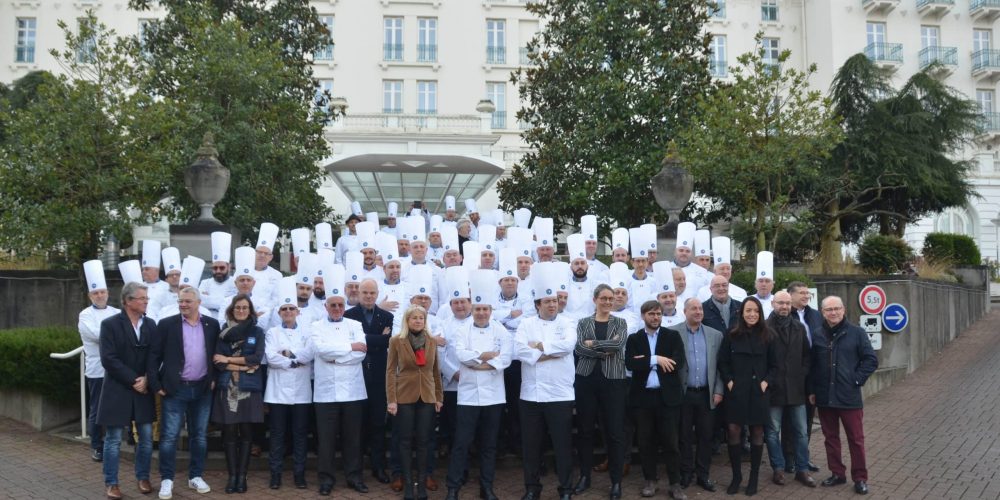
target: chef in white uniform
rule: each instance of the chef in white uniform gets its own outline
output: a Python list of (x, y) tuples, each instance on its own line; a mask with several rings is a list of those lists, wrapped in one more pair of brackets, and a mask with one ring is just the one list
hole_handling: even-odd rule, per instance
[(235, 279), (230, 275), (231, 267), (232, 237), (230, 233), (219, 231), (211, 233), (212, 258), (211, 265), (211, 277), (202, 280), (198, 287), (202, 295), (202, 305), (210, 311), (214, 318), (220, 310), (224, 310), (229, 304), (224, 303), (225, 298), (236, 294)]
[(103, 320), (121, 312), (120, 310), (108, 304), (109, 294), (101, 260), (91, 260), (83, 263), (88, 295), (91, 305), (80, 311), (78, 318), (78, 329), (83, 346), (85, 383), (88, 399), (88, 435), (90, 436), (91, 458), (98, 462), (103, 461), (103, 433), (101, 427), (96, 424), (98, 406), (105, 372), (100, 359), (100, 327)]

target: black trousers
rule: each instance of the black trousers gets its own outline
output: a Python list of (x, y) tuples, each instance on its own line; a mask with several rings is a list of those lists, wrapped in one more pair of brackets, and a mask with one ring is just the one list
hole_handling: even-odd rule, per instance
[(457, 405), (457, 425), (454, 440), (454, 444), (451, 450), (446, 484), (449, 489), (460, 489), (463, 475), (468, 467), (468, 455), (469, 449), (474, 440), (478, 439), (480, 470), (480, 486), (485, 489), (492, 489), (495, 477), (496, 449), (500, 423), (504, 404), (486, 406)]
[(697, 391), (688, 389), (685, 394), (681, 408), (679, 441), (681, 450), (681, 471), (683, 475), (690, 476), (694, 473), (698, 479), (708, 480), (712, 453), (712, 439), (714, 428), (714, 415), (709, 403), (710, 391), (706, 389)]
[(372, 470), (386, 470), (386, 464), (387, 399), (385, 393), (385, 366), (371, 363), (363, 363), (363, 372), (368, 398), (365, 407), (366, 412), (364, 422), (365, 449), (369, 452)]
[[(653, 481), (657, 479), (658, 450), (663, 446), (667, 475), (671, 485), (678, 484), (681, 476), (680, 469), (680, 451), (678, 441), (678, 435), (680, 416), (680, 406), (669, 407), (661, 403), (633, 408), (636, 419), (640, 454), (644, 479)], [(659, 389), (652, 389), (653, 394), (648, 395), (647, 401), (652, 401), (659, 398)]]
[(457, 391), (443, 391), (444, 399), (442, 408), (438, 417), (438, 430), (436, 442), (437, 446), (444, 445), (449, 451), (453, 445), (457, 422)]
[(572, 493), (572, 435), (573, 401), (564, 401), (543, 403), (520, 400), (519, 412), (521, 421), (524, 476), (526, 490), (540, 494), (542, 487), (540, 480), (540, 469), (542, 458), (543, 442), (547, 428), (555, 454), (557, 476), (559, 483), (559, 495)]
[[(404, 404), (398, 404), (398, 410), (393, 423), (399, 426), (399, 447), (401, 466), (404, 479), (410, 483), (421, 481), (427, 468), (428, 455), (427, 450), (430, 435), (433, 430), (433, 425), (435, 412), (434, 404), (420, 401), (414, 403)], [(416, 461), (418, 466), (414, 475), (413, 456), (414, 448), (417, 455)]]
[(315, 403), (317, 420), (318, 448), (317, 467), (320, 484), (331, 484), (335, 482), (334, 468), (334, 458), (336, 447), (336, 438), (339, 431), (342, 444), (342, 457), (344, 464), (345, 474), (348, 480), (355, 481), (361, 479), (361, 438), (362, 422), (366, 400), (347, 402)]
[(521, 380), (521, 361), (513, 360), (508, 368), (503, 371), (506, 401), (503, 414), (500, 446), (502, 450), (512, 451), (516, 449), (521, 441), (520, 426), (520, 420), (518, 414)]
[(588, 376), (577, 376), (575, 384), (577, 419), (579, 424), (577, 446), (581, 476), (589, 476), (593, 465), (594, 440), (595, 428), (599, 414), (606, 447), (608, 451), (609, 475), (613, 484), (620, 483), (622, 479), (625, 453), (625, 434), (624, 430), (628, 388), (626, 379), (617, 380), (605, 378), (597, 366), (595, 372)]
[(85, 377), (85, 386), (87, 391), (88, 405), (87, 432), (90, 438), (91, 450), (103, 451), (103, 427), (96, 423), (97, 418), (97, 414), (103, 383), (103, 378), (95, 378)]
[(293, 461), (293, 473), (297, 476), (305, 474), (306, 464), (310, 404), (276, 404), (270, 403), (269, 445), (269, 464), (270, 472), (280, 474), (283, 470), (286, 433), (290, 427)]

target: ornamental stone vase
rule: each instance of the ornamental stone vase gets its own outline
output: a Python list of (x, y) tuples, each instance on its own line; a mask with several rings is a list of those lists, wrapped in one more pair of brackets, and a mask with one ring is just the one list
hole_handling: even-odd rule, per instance
[(693, 192), (694, 178), (683, 165), (677, 153), (676, 147), (672, 142), (669, 147), (667, 156), (663, 159), (661, 171), (651, 179), (651, 189), (658, 205), (667, 212), (668, 220), (661, 228), (666, 237), (671, 238), (675, 237), (680, 214), (689, 201)]
[(231, 172), (219, 162), (217, 158), (218, 153), (215, 147), (212, 132), (206, 132), (201, 146), (197, 151), (197, 158), (187, 169), (184, 176), (186, 189), (194, 200), (200, 207), (201, 211), (200, 216), (190, 222), (193, 224), (199, 224), (222, 225), (220, 221), (213, 216), (213, 209), (215, 204), (222, 200), (228, 187)]

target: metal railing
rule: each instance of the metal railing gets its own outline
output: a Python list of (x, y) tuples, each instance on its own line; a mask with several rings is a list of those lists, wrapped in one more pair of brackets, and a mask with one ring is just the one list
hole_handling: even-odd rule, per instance
[(726, 19), (726, 4), (725, 0), (715, 0), (713, 7), (710, 3), (710, 8), (709, 12), (711, 18), (720, 19)]
[(501, 110), (492, 112), (491, 125), (493, 129), (506, 129), (506, 112)]
[(479, 116), (471, 115), (404, 114), (399, 110), (390, 109), (383, 113), (369, 113), (365, 114), (351, 113), (339, 118), (342, 123), (342, 128), (346, 130), (409, 130), (431, 129), (441, 131), (477, 133), (481, 131), (482, 122)]
[(437, 44), (428, 44), (426, 45), (422, 44), (417, 46), (417, 58), (418, 62), (436, 62), (438, 58), (437, 53)]
[(865, 55), (874, 62), (884, 62), (903, 63), (903, 51), (902, 44), (898, 43), (885, 43), (877, 42), (868, 44), (864, 50)]
[(978, 8), (1000, 8), (1000, 0), (972, 0), (970, 3), (970, 11), (976, 10)]
[(931, 46), (923, 48), (918, 54), (920, 67), (922, 69), (935, 62), (949, 66), (953, 66), (957, 65), (957, 48), (953, 47)]
[(390, 44), (386, 43), (383, 47), (383, 60), (388, 61), (403, 61), (403, 44)]
[(996, 133), (1000, 132), (1000, 113), (996, 112), (983, 112), (980, 121), (980, 129), (982, 133)]
[(529, 56), (530, 53), (527, 47), (519, 47), (519, 63), (522, 65), (528, 65), (533, 64)]
[(314, 61), (332, 61), (334, 57), (334, 44), (329, 44), (321, 49), (314, 52)]
[(713, 59), (709, 59), (709, 67), (711, 76), (716, 77), (723, 78), (727, 76), (727, 65), (725, 60)]
[(80, 391), (80, 401), (81, 421), (80, 419), (81, 432), (77, 439), (88, 439), (87, 424), (88, 413), (86, 403), (85, 363), (85, 355), (83, 351), (83, 345), (65, 353), (50, 353), (50, 358), (55, 359), (69, 359), (79, 355)]
[(1000, 50), (994, 49), (982, 49), (972, 53), (973, 71), (990, 68), (991, 69), (996, 69), (1000, 68)]
[(954, 4), (954, 0), (917, 0), (917, 4), (916, 4), (918, 8), (928, 5), (932, 5), (953, 6)]
[(505, 64), (506, 60), (506, 51), (504, 46), (488, 46), (486, 50), (486, 55), (487, 63), (492, 64)]

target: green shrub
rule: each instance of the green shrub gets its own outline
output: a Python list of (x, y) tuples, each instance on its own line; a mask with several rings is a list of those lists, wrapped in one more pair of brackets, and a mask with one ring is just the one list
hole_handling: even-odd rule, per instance
[(0, 330), (0, 388), (27, 391), (47, 396), (58, 402), (69, 403), (76, 401), (79, 396), (79, 359), (51, 359), (48, 354), (69, 352), (82, 344), (77, 330), (67, 327), (43, 327)]
[(981, 255), (977, 245), (971, 237), (965, 235), (945, 233), (930, 233), (925, 238), (922, 254), (926, 260), (934, 262), (949, 262), (953, 265), (964, 265), (973, 266), (981, 264)]
[(902, 239), (894, 236), (876, 235), (867, 236), (858, 249), (859, 265), (869, 273), (890, 274), (899, 272), (904, 264), (912, 259), (913, 252), (910, 246)]
[[(811, 287), (814, 286), (814, 281), (805, 274), (790, 271), (780, 270), (775, 270), (775, 282), (773, 290), (777, 291), (786, 289), (789, 283), (796, 281), (800, 281), (805, 283)], [(750, 269), (737, 272), (733, 274), (731, 282), (747, 291), (747, 293), (752, 294), (756, 293), (755, 282), (755, 270)]]

